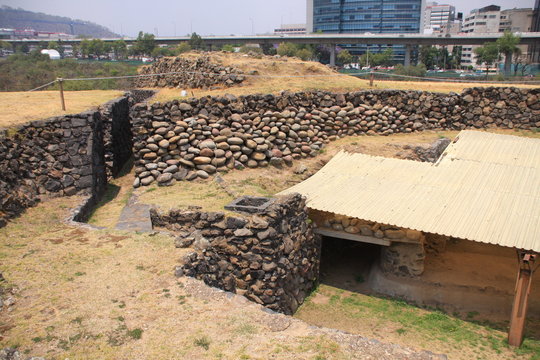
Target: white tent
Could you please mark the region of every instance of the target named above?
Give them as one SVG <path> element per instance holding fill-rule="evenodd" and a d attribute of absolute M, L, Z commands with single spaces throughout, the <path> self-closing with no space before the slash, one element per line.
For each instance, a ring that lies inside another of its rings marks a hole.
<path fill-rule="evenodd" d="M 42 51 L 41 49 L 41 54 L 45 54 L 49 56 L 51 60 L 61 59 L 61 57 L 58 51 L 53 49 L 43 49 Z"/>

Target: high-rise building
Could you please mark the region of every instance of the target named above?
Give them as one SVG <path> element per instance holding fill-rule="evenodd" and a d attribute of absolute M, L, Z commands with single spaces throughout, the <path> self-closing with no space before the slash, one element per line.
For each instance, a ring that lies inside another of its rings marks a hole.
<path fill-rule="evenodd" d="M 423 28 L 423 20 L 425 0 L 307 0 L 307 32 L 340 33 L 421 33 Z M 389 46 L 383 45 L 345 45 L 341 47 L 348 49 L 351 53 L 359 55 L 368 52 L 376 52 L 383 51 Z M 405 48 L 401 46 L 393 46 L 395 60 L 403 60 L 405 56 Z"/>
<path fill-rule="evenodd" d="M 531 27 L 533 32 L 540 32 L 540 0 L 536 0 L 535 5 L 533 12 L 532 26 Z M 534 63 L 540 63 L 540 44 L 538 41 L 530 47 L 531 61 Z"/>
<path fill-rule="evenodd" d="M 439 4 L 435 2 L 430 2 L 426 4 L 424 15 L 424 23 L 423 25 L 424 29 L 427 29 L 435 31 L 440 31 L 444 27 L 448 28 L 454 21 L 456 17 L 455 7 L 451 5 L 443 4 Z"/>

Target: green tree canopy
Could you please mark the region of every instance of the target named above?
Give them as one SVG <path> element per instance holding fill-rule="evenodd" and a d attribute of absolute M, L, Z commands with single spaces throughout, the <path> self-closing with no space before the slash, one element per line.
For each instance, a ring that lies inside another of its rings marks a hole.
<path fill-rule="evenodd" d="M 200 50 L 204 50 L 204 42 L 201 36 L 199 35 L 195 32 L 193 32 L 189 41 L 189 45 L 190 45 L 192 49 Z"/>
<path fill-rule="evenodd" d="M 512 58 L 514 54 L 515 54 L 521 50 L 517 46 L 520 42 L 520 37 L 511 33 L 510 31 L 505 31 L 502 37 L 499 38 L 496 42 L 497 47 L 499 52 L 505 56 L 504 69 L 505 75 L 510 75 L 511 71 Z"/>
<path fill-rule="evenodd" d="M 114 54 L 117 59 L 125 58 L 128 52 L 126 42 L 122 39 L 120 40 L 114 41 L 111 46 Z"/>
<path fill-rule="evenodd" d="M 154 35 L 149 33 L 144 33 L 140 30 L 136 41 L 132 47 L 132 51 L 134 55 L 151 55 L 156 46 L 155 39 Z"/>
<path fill-rule="evenodd" d="M 296 56 L 296 52 L 298 51 L 298 46 L 292 43 L 282 43 L 278 45 L 277 53 L 278 55 L 283 56 L 287 56 L 291 57 Z"/>
<path fill-rule="evenodd" d="M 344 65 L 347 64 L 351 63 L 353 61 L 353 57 L 348 50 L 343 50 L 338 53 L 337 58 L 338 62 Z"/>
<path fill-rule="evenodd" d="M 485 64 L 486 68 L 486 78 L 487 78 L 490 66 L 494 64 L 494 62 L 498 60 L 499 56 L 499 49 L 496 43 L 492 42 L 489 42 L 480 47 L 476 48 L 474 51 L 476 55 L 476 63 L 479 65 Z"/>

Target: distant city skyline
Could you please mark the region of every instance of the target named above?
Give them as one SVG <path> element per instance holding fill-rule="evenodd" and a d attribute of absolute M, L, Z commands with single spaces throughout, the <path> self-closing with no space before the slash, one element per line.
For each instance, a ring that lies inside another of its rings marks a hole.
<path fill-rule="evenodd" d="M 151 2 L 139 0 L 123 1 L 95 0 L 88 2 L 69 0 L 0 0 L 0 4 L 26 10 L 90 21 L 104 26 L 116 33 L 133 37 L 140 31 L 151 33 L 161 36 L 180 36 L 195 32 L 202 35 L 246 35 L 272 32 L 282 24 L 299 24 L 306 23 L 306 0 L 227 0 L 202 0 L 195 2 L 187 0 L 156 0 Z M 456 0 L 452 1 L 436 1 L 441 4 L 447 3 L 456 7 L 456 12 L 468 13 L 473 9 L 493 4 L 498 5 L 503 9 L 534 7 L 534 0 L 500 0 L 496 1 L 484 0 Z"/>

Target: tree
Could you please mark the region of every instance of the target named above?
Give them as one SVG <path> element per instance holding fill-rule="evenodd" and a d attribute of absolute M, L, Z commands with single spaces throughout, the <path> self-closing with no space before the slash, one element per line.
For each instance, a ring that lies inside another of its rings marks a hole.
<path fill-rule="evenodd" d="M 268 44 L 264 43 L 266 44 L 260 44 L 261 49 L 262 49 L 264 54 L 267 55 L 276 55 L 277 53 L 277 51 L 273 44 Z"/>
<path fill-rule="evenodd" d="M 184 43 L 180 43 L 174 50 L 175 54 L 180 54 L 188 52 L 192 50 L 192 48 L 188 43 L 182 42 Z"/>
<path fill-rule="evenodd" d="M 295 56 L 299 57 L 301 60 L 305 61 L 309 60 L 313 58 L 313 52 L 306 48 L 302 48 L 297 51 Z"/>
<path fill-rule="evenodd" d="M 488 78 L 489 68 L 499 57 L 499 49 L 496 43 L 490 42 L 491 43 L 486 43 L 482 46 L 475 49 L 474 51 L 476 55 L 476 61 L 478 65 L 485 64 L 486 68 L 486 79 Z"/>
<path fill-rule="evenodd" d="M 438 66 L 438 62 L 440 55 L 440 50 L 435 47 L 428 45 L 430 46 L 421 46 L 419 57 L 420 62 L 425 65 L 428 69 L 433 69 L 437 64 Z"/>
<path fill-rule="evenodd" d="M 393 59 L 393 50 L 390 48 L 388 48 L 383 52 L 376 53 L 372 52 L 368 52 L 362 55 L 359 60 L 361 66 L 391 66 L 393 62 L 392 57 Z"/>
<path fill-rule="evenodd" d="M 195 32 L 193 32 L 189 41 L 189 45 L 190 45 L 192 49 L 200 50 L 204 50 L 204 42 L 202 39 L 202 37 Z"/>
<path fill-rule="evenodd" d="M 155 39 L 154 35 L 149 33 L 144 33 L 140 31 L 136 40 L 136 41 L 132 47 L 132 52 L 136 55 L 150 55 L 156 46 Z"/>
<path fill-rule="evenodd" d="M 224 45 L 223 45 L 221 50 L 227 52 L 234 52 L 234 47 L 230 44 L 226 44 Z"/>
<path fill-rule="evenodd" d="M 80 50 L 81 54 L 83 57 L 87 57 L 92 53 L 91 50 L 92 44 L 91 46 L 91 41 L 87 39 L 85 39 L 80 42 Z"/>
<path fill-rule="evenodd" d="M 512 34 L 510 31 L 505 31 L 502 37 L 496 40 L 496 44 L 498 48 L 499 53 L 501 53 L 505 56 L 504 67 L 504 72 L 506 76 L 510 76 L 511 70 L 512 58 L 514 54 L 521 50 L 517 46 L 520 42 L 520 37 Z"/>
<path fill-rule="evenodd" d="M 298 48 L 295 44 L 291 43 L 282 43 L 278 45 L 277 53 L 278 55 L 291 57 L 296 56 L 296 51 L 297 53 Z"/>
<path fill-rule="evenodd" d="M 344 65 L 346 64 L 350 64 L 352 62 L 353 58 L 353 57 L 348 50 L 343 50 L 338 53 L 337 58 L 338 62 Z"/>
<path fill-rule="evenodd" d="M 112 43 L 111 47 L 116 59 L 124 58 L 127 54 L 127 46 L 126 42 L 122 39 L 121 40 L 117 40 Z"/>
<path fill-rule="evenodd" d="M 12 50 L 10 49 L 12 49 L 12 45 L 8 42 L 0 40 L 0 49 Z"/>

